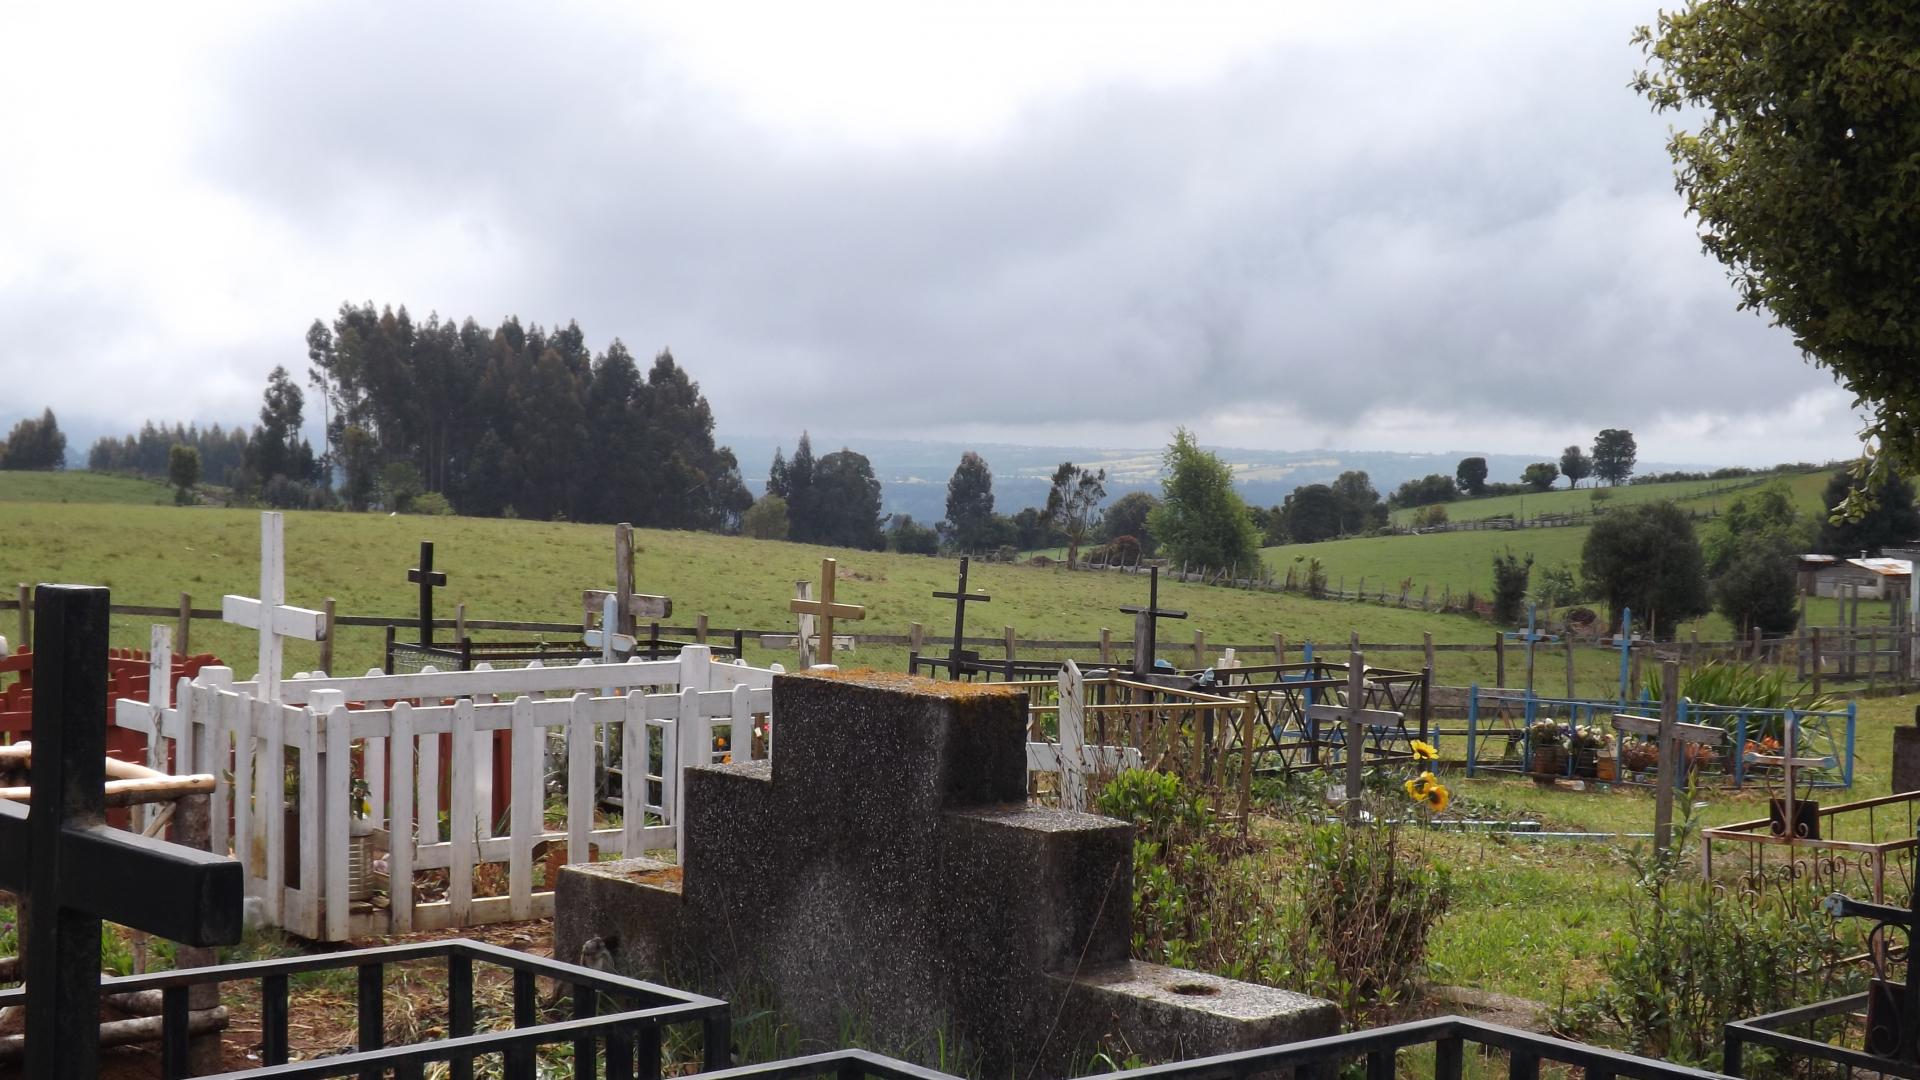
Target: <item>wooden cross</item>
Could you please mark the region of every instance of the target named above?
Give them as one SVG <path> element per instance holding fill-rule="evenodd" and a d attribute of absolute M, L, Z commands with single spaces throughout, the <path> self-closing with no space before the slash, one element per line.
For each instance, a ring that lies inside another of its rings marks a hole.
<path fill-rule="evenodd" d="M 1363 707 L 1366 693 L 1364 656 L 1358 648 L 1350 648 L 1347 700 L 1345 705 L 1310 704 L 1306 710 L 1308 719 L 1317 725 L 1321 721 L 1344 722 L 1343 751 L 1345 758 L 1345 819 L 1349 825 L 1359 824 L 1363 790 L 1362 772 L 1365 730 L 1367 725 L 1399 726 L 1405 718 L 1402 713 L 1384 710 L 1370 710 Z"/>
<path fill-rule="evenodd" d="M 230 594 L 222 598 L 222 621 L 256 630 L 259 634 L 257 688 L 261 700 L 278 701 L 281 680 L 284 638 L 321 641 L 326 635 L 326 618 L 323 612 L 286 606 L 284 585 L 284 523 L 282 514 L 266 511 L 262 516 L 260 586 L 258 599 Z"/>
<path fill-rule="evenodd" d="M 586 632 L 591 636 L 595 614 L 602 615 L 601 627 L 618 635 L 637 639 L 637 627 L 640 620 L 656 621 L 672 615 L 673 605 L 671 599 L 664 596 L 634 592 L 632 525 L 623 523 L 615 527 L 615 586 L 613 590 L 583 590 L 583 621 Z M 604 601 L 611 596 L 617 600 L 612 621 L 607 621 L 603 612 Z M 599 644 L 597 638 L 588 644 Z"/>
<path fill-rule="evenodd" d="M 239 862 L 107 826 L 104 820 L 109 591 L 102 588 L 42 584 L 35 592 L 35 617 L 40 629 L 35 657 L 30 808 L 0 801 L 0 887 L 21 896 L 24 912 L 22 937 L 26 996 L 26 1076 L 33 1080 L 91 1080 L 99 1074 L 100 948 L 103 919 L 196 946 L 235 944 L 240 939 L 243 887 Z M 163 1009 L 167 1025 L 186 1030 L 187 987 L 165 990 Z M 185 1038 L 167 1047 L 178 1058 L 168 1065 L 184 1064 Z"/>
<path fill-rule="evenodd" d="M 961 671 L 961 662 L 965 652 L 964 647 L 965 605 L 971 602 L 991 602 L 989 594 L 968 591 L 969 557 L 961 556 L 959 566 L 958 582 L 953 592 L 937 591 L 932 595 L 936 598 L 953 600 L 955 609 L 952 645 L 948 653 L 950 678 L 958 679 Z"/>
<path fill-rule="evenodd" d="M 430 647 L 433 643 L 433 589 L 445 586 L 447 582 L 446 573 L 433 570 L 433 543 L 423 539 L 420 543 L 419 565 L 408 570 L 408 580 L 419 585 L 418 613 L 419 627 L 419 644 Z"/>
<path fill-rule="evenodd" d="M 1654 844 L 1657 853 L 1665 853 L 1671 847 L 1673 798 L 1681 770 L 1681 743 L 1714 746 L 1726 743 L 1727 733 L 1718 726 L 1683 723 L 1679 721 L 1679 683 L 1677 662 L 1670 661 L 1663 663 L 1660 714 L 1659 719 L 1630 715 L 1616 715 L 1613 720 L 1615 731 L 1657 738 L 1658 754 L 1657 763 Z"/>
<path fill-rule="evenodd" d="M 1535 646 L 1538 642 L 1556 642 L 1560 640 L 1558 635 L 1541 632 L 1536 629 L 1536 605 L 1529 602 L 1527 628 L 1525 632 L 1508 632 L 1503 635 L 1506 640 L 1524 642 L 1526 647 L 1526 688 L 1530 698 L 1534 690 Z"/>
<path fill-rule="evenodd" d="M 1136 616 L 1135 643 L 1135 673 L 1140 676 L 1151 672 L 1155 664 L 1156 655 L 1157 620 L 1161 618 L 1186 619 L 1189 613 L 1182 610 L 1160 609 L 1158 605 L 1158 587 L 1159 567 L 1150 567 L 1150 583 L 1149 604 L 1144 608 L 1136 606 L 1122 606 L 1119 611 Z"/>
<path fill-rule="evenodd" d="M 796 598 L 790 602 L 790 612 L 804 616 L 811 616 L 818 621 L 822 651 L 830 661 L 833 647 L 833 623 L 836 618 L 855 620 L 865 619 L 864 606 L 835 603 L 835 586 L 838 560 L 825 557 L 822 561 L 820 594 L 818 599 Z M 801 626 L 802 646 L 804 652 L 807 626 Z"/>

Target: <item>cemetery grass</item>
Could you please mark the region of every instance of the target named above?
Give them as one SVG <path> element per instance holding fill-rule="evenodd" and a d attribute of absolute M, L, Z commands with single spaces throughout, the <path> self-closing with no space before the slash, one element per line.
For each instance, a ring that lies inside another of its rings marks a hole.
<path fill-rule="evenodd" d="M 422 539 L 432 540 L 451 581 L 437 596 L 437 615 L 449 619 L 462 601 L 470 618 L 575 622 L 581 590 L 612 585 L 611 526 L 468 518 L 291 512 L 287 524 L 287 592 L 290 602 L 317 608 L 331 596 L 342 614 L 390 616 L 411 623 L 418 591 L 405 580 Z M 175 607 L 184 591 L 198 608 L 218 608 L 221 594 L 257 592 L 258 511 L 212 508 L 0 501 L 0 582 L 72 581 L 107 585 L 118 603 Z M 821 557 L 840 559 L 839 598 L 868 608 L 866 621 L 844 627 L 854 633 L 904 634 L 919 620 L 930 637 L 950 633 L 952 605 L 930 595 L 953 586 L 955 560 L 838 549 L 697 533 L 637 530 L 636 587 L 675 598 L 674 625 L 690 625 L 696 613 L 707 613 L 713 627 L 784 631 L 795 625 L 786 608 L 796 580 L 818 578 Z M 1417 644 L 1426 630 L 1440 643 L 1486 642 L 1491 628 L 1470 617 L 1167 582 L 1162 602 L 1192 611 L 1191 619 L 1162 624 L 1162 655 L 1186 658 L 1196 628 L 1213 644 L 1238 643 L 1271 648 L 1272 634 L 1342 647 L 1354 628 L 1368 641 Z M 969 636 L 997 637 L 1010 624 L 1023 639 L 1095 640 L 1104 625 L 1121 641 L 1131 637 L 1131 618 L 1116 609 L 1145 600 L 1145 581 L 1137 576 L 982 563 L 971 580 L 995 599 L 969 611 Z M 252 673 L 253 636 L 240 628 L 197 619 L 192 626 L 191 651 L 216 653 L 245 675 Z M 343 627 L 335 646 L 335 672 L 362 672 L 382 661 L 379 628 Z M 1442 679 L 1454 682 L 1491 679 L 1492 655 L 1441 653 Z M 904 668 L 905 648 L 866 648 L 836 657 L 844 665 Z M 144 648 L 151 617 L 116 617 L 113 644 Z M 315 643 L 289 642 L 287 670 L 307 670 L 318 664 Z M 1374 662 L 1416 667 L 1419 655 L 1380 655 Z M 794 658 L 760 651 L 749 639 L 748 659 L 758 663 Z M 503 632 L 477 636 L 522 640 L 539 635 Z M 1603 678 L 1604 657 L 1594 656 L 1593 678 Z"/>

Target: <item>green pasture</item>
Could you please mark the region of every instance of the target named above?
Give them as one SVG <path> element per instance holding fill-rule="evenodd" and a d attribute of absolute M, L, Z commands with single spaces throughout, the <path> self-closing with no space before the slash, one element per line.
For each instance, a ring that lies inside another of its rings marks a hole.
<path fill-rule="evenodd" d="M 1754 487 L 1750 478 L 1720 480 L 1678 481 L 1669 483 L 1553 489 L 1549 491 L 1458 500 L 1445 504 L 1450 522 L 1476 521 L 1505 516 L 1521 519 L 1551 514 L 1574 514 L 1602 508 L 1621 507 L 1660 501 L 1674 501 L 1704 509 L 1714 509 Z M 1392 511 L 1393 524 L 1404 526 L 1410 524 L 1419 507 Z M 1603 493 L 1598 501 L 1593 496 Z"/>
<path fill-rule="evenodd" d="M 0 471 L 0 502 L 106 503 L 156 505 L 172 505 L 174 489 L 158 481 L 114 474 L 73 471 L 52 472 Z"/>

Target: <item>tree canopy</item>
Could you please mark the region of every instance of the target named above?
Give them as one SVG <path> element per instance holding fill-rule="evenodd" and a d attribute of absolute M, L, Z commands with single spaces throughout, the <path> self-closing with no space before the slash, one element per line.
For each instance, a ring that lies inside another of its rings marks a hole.
<path fill-rule="evenodd" d="M 1488 464 L 1484 457 L 1475 456 L 1462 459 L 1456 467 L 1456 480 L 1462 492 L 1469 495 L 1478 496 L 1485 493 L 1488 473 Z"/>
<path fill-rule="evenodd" d="M 1818 547 L 1822 552 L 1843 557 L 1856 557 L 1863 551 L 1876 556 L 1884 546 L 1904 547 L 1920 539 L 1920 510 L 1916 510 L 1914 485 L 1902 475 L 1889 471 L 1874 481 L 1861 480 L 1845 470 L 1831 476 L 1823 494 L 1823 505 L 1832 508 L 1851 503 L 1859 508 L 1854 516 L 1841 516 L 1824 522 L 1819 530 Z M 1870 498 L 1863 499 L 1858 496 L 1871 484 Z"/>
<path fill-rule="evenodd" d="M 1186 428 L 1180 428 L 1163 456 L 1162 504 L 1150 517 L 1151 528 L 1170 557 L 1186 563 L 1228 569 L 1235 566 L 1252 569 L 1259 559 L 1258 537 L 1245 504 L 1233 487 L 1231 469 L 1219 456 L 1201 449 Z"/>
<path fill-rule="evenodd" d="M 1577 488 L 1580 480 L 1592 475 L 1592 461 L 1580 445 L 1570 445 L 1564 449 L 1559 462 L 1559 472 L 1568 479 L 1570 489 Z"/>
<path fill-rule="evenodd" d="M 1863 435 L 1878 447 L 1871 466 L 1876 482 L 1890 466 L 1920 471 L 1920 261 L 1920 80 L 1920 23 L 1909 0 L 1858 0 L 1844 4 L 1783 0 L 1693 0 L 1635 35 L 1650 61 L 1634 83 L 1656 110 L 1676 116 L 1668 147 L 1687 212 L 1696 220 L 1702 247 L 1725 267 L 1744 309 L 1766 310 L 1808 358 L 1831 371 L 1873 415 Z M 1847 512 L 1862 510 L 1872 484 L 1853 489 Z"/>
<path fill-rule="evenodd" d="M 60 430 L 53 411 L 49 406 L 39 418 L 26 418 L 17 422 L 6 439 L 0 442 L 0 468 L 12 470 L 57 470 L 65 468 L 66 436 Z"/>
<path fill-rule="evenodd" d="M 1099 504 L 1105 497 L 1105 470 L 1088 470 L 1068 462 L 1061 462 L 1053 475 L 1044 514 L 1067 539 L 1068 551 L 1067 563 L 1069 568 L 1077 564 L 1079 549 L 1098 523 Z"/>
<path fill-rule="evenodd" d="M 979 550 L 991 544 L 996 533 L 991 470 L 986 461 L 975 451 L 964 452 L 947 486 L 946 514 L 942 527 L 950 544 L 964 552 Z"/>
<path fill-rule="evenodd" d="M 1591 459 L 1592 473 L 1611 484 L 1616 485 L 1624 482 L 1632 475 L 1637 457 L 1637 445 L 1632 433 L 1624 429 L 1603 429 L 1595 435 Z"/>
<path fill-rule="evenodd" d="M 1552 488 L 1560 473 L 1558 468 L 1553 462 L 1536 462 L 1525 467 L 1521 479 L 1530 489 L 1539 492 L 1544 492 Z"/>
<path fill-rule="evenodd" d="M 1581 578 L 1604 597 L 1611 610 L 1611 623 L 1617 628 L 1623 609 L 1631 607 L 1637 622 L 1651 626 L 1655 638 L 1667 638 L 1681 621 L 1707 613 L 1709 605 L 1703 553 L 1687 513 L 1668 501 L 1634 506 L 1608 513 L 1593 526 L 1583 546 Z"/>

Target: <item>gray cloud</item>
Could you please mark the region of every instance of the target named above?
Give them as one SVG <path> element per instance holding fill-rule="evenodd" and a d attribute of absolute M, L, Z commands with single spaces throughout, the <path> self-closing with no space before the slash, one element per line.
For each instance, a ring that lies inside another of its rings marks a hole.
<path fill-rule="evenodd" d="M 864 141 L 774 129 L 682 75 L 656 39 L 559 9 L 521 20 L 487 9 L 449 19 L 429 8 L 316 9 L 267 27 L 213 63 L 222 109 L 203 119 L 191 160 L 196 173 L 316 251 L 407 244 L 401 265 L 361 286 L 336 269 L 303 292 L 312 316 L 362 296 L 483 319 L 579 320 L 597 346 L 617 334 L 639 353 L 669 344 L 703 383 L 726 430 L 780 433 L 803 425 L 910 437 L 1002 426 L 1043 441 L 1054 424 L 1134 433 L 1232 414 L 1271 416 L 1267 442 L 1299 446 L 1288 432 L 1349 430 L 1380 409 L 1420 409 L 1472 446 L 1478 429 L 1518 421 L 1548 429 L 1651 424 L 1656 411 L 1734 418 L 1772 414 L 1831 382 L 1799 361 L 1785 336 L 1743 312 L 1683 220 L 1662 146 L 1663 125 L 1624 87 L 1638 60 L 1625 38 L 1639 12 L 1597 3 L 1504 23 L 1486 20 L 1446 39 L 1391 29 L 1342 49 L 1281 45 L 1193 85 L 1105 82 L 1035 103 L 989 139 Z"/>

